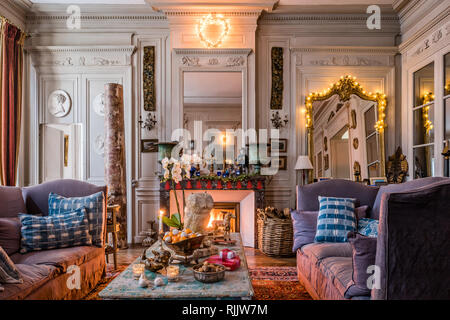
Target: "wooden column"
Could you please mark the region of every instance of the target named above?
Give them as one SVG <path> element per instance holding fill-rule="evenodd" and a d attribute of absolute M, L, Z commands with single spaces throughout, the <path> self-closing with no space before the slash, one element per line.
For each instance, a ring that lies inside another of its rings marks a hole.
<path fill-rule="evenodd" d="M 120 212 L 117 218 L 120 225 L 120 231 L 118 237 L 120 248 L 127 248 L 127 242 L 126 185 L 125 143 L 124 120 L 123 91 L 123 85 L 113 83 L 105 84 L 105 145 L 104 149 L 105 169 L 105 182 L 108 188 L 108 205 L 120 205 Z"/>

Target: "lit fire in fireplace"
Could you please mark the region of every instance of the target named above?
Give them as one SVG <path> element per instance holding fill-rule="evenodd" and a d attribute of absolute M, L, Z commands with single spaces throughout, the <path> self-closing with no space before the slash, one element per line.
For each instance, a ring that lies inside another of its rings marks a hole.
<path fill-rule="evenodd" d="M 213 227 L 213 221 L 217 220 L 221 220 L 220 217 L 221 216 L 220 212 L 213 209 L 210 212 L 210 217 L 209 222 L 207 226 L 208 229 L 212 229 Z"/>

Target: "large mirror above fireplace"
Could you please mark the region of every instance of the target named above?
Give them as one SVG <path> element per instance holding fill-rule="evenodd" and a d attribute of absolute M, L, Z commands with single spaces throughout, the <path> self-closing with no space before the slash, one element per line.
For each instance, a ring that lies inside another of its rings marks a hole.
<path fill-rule="evenodd" d="M 320 92 L 310 94 L 306 99 L 306 115 L 308 131 L 308 144 L 309 156 L 314 167 L 311 178 L 319 180 L 323 178 L 336 178 L 360 181 L 372 178 L 385 176 L 384 122 L 386 103 L 386 96 L 381 93 L 366 92 L 354 77 L 346 76 L 330 87 Z"/>

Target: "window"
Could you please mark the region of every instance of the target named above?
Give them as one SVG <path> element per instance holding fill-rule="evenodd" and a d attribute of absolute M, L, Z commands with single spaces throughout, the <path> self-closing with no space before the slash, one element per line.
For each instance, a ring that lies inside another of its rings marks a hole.
<path fill-rule="evenodd" d="M 375 129 L 375 125 L 377 121 L 377 111 L 374 104 L 364 113 L 365 130 L 366 144 L 366 151 L 368 171 L 368 178 L 374 177 L 378 177 L 381 175 L 380 166 L 380 157 L 379 134 Z"/>
<path fill-rule="evenodd" d="M 414 178 L 430 177 L 434 175 L 434 164 L 435 160 L 434 149 L 434 69 L 434 63 L 431 63 L 414 73 L 414 81 L 413 86 L 414 94 L 413 117 L 413 144 Z"/>
<path fill-rule="evenodd" d="M 450 53 L 447 53 L 444 57 L 444 94 L 443 92 L 444 100 L 443 104 L 444 108 L 444 146 L 447 146 L 447 148 L 450 148 Z M 449 159 L 444 159 L 444 176 L 450 176 Z"/>

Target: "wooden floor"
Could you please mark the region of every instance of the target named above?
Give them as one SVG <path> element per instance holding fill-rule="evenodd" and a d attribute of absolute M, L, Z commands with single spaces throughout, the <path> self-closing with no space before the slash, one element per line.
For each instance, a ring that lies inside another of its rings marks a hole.
<path fill-rule="evenodd" d="M 249 267 L 280 266 L 296 266 L 296 261 L 295 256 L 287 258 L 270 257 L 265 255 L 260 251 L 256 249 L 248 247 L 245 247 L 245 253 L 247 261 Z M 121 265 L 126 264 L 130 264 L 140 255 L 141 255 L 144 249 L 141 245 L 132 245 L 127 249 L 123 249 L 118 252 L 118 264 Z M 111 254 L 109 257 L 109 263 L 113 263 L 113 257 Z"/>

